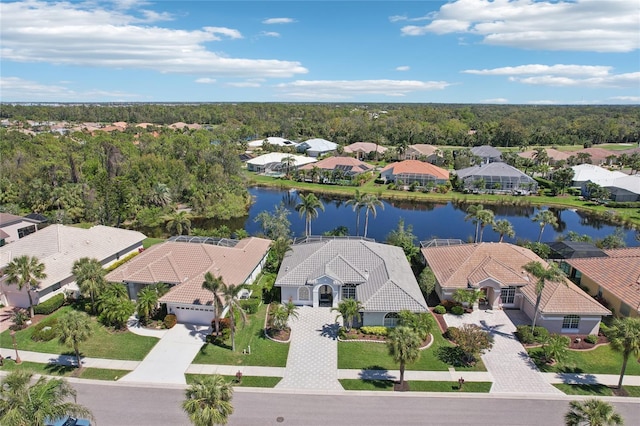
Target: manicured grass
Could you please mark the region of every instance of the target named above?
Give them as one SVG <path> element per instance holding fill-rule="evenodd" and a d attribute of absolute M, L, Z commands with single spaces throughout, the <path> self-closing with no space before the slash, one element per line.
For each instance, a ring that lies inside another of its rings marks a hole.
<path fill-rule="evenodd" d="M 245 387 L 252 387 L 273 388 L 283 379 L 279 377 L 257 376 L 243 376 L 241 383 L 237 384 L 235 376 L 223 376 L 224 378 L 234 386 Z M 189 374 L 185 374 L 187 384 L 192 384 L 195 378 L 200 377 L 205 377 L 206 375 Z"/>
<path fill-rule="evenodd" d="M 92 318 L 93 335 L 87 341 L 80 344 L 81 355 L 86 357 L 131 360 L 142 360 L 159 340 L 153 337 L 141 336 L 125 331 L 114 332 L 101 325 L 93 316 Z M 46 342 L 37 342 L 32 340 L 33 326 L 16 333 L 16 342 L 19 350 L 56 354 L 73 354 L 70 347 L 60 344 L 57 339 Z M 9 329 L 0 334 L 0 346 L 9 349 L 13 349 Z M 57 317 L 74 308 L 66 306 L 53 313 L 49 317 Z"/>
<path fill-rule="evenodd" d="M 598 384 L 589 385 L 585 384 L 581 385 L 561 384 L 552 385 L 567 395 L 583 395 L 606 396 L 613 396 L 613 390 L 607 386 Z"/>
<path fill-rule="evenodd" d="M 466 382 L 460 391 L 458 382 L 426 381 L 408 381 L 410 389 L 410 391 L 425 392 L 466 392 L 489 393 L 492 383 L 490 382 Z M 389 380 L 372 380 L 350 379 L 341 379 L 340 382 L 345 390 L 388 391 L 393 391 L 393 381 Z"/>
<path fill-rule="evenodd" d="M 541 371 L 548 372 L 582 373 L 591 374 L 611 374 L 618 375 L 622 366 L 622 355 L 612 350 L 608 344 L 589 351 L 569 351 L 565 361 L 552 366 L 537 363 Z M 628 363 L 625 374 L 628 375 L 640 375 L 640 364 L 632 356 Z M 527 350 L 535 361 L 538 355 L 542 350 L 540 347 Z"/>
<path fill-rule="evenodd" d="M 338 369 L 370 369 L 397 370 L 399 367 L 388 353 L 387 344 L 368 342 L 338 342 Z M 435 319 L 429 318 L 433 323 L 433 330 L 434 342 L 429 348 L 422 351 L 419 360 L 406 366 L 406 370 L 433 371 L 447 371 L 450 366 L 446 363 L 440 360 L 437 355 L 439 351 L 453 346 L 439 332 L 438 326 L 435 323 Z M 480 359 L 474 366 L 468 367 L 455 367 L 459 371 L 487 371 L 484 365 Z"/>
<path fill-rule="evenodd" d="M 623 386 L 623 387 L 631 397 L 633 397 L 640 398 L 640 386 Z"/>
<path fill-rule="evenodd" d="M 117 380 L 130 372 L 126 370 L 116 370 L 93 368 L 83 368 L 79 374 L 75 367 L 51 364 L 45 364 L 29 362 L 25 361 L 18 365 L 13 361 L 5 360 L 4 366 L 0 367 L 0 371 L 30 370 L 36 374 L 45 375 L 67 377 L 75 377 L 85 379 L 112 381 Z"/>
<path fill-rule="evenodd" d="M 236 352 L 232 352 L 229 341 L 229 347 L 222 347 L 211 344 L 205 344 L 194 360 L 193 364 L 247 365 L 285 367 L 289 348 L 289 344 L 275 342 L 263 336 L 263 329 L 267 306 L 263 304 L 258 310 L 256 314 L 250 315 L 245 326 L 240 323 L 236 332 Z M 242 354 L 243 350 L 251 346 L 251 354 Z"/>
<path fill-rule="evenodd" d="M 142 243 L 143 244 L 143 248 L 146 249 L 156 244 L 162 243 L 163 242 L 167 240 L 160 238 L 153 238 L 149 237 L 149 238 L 144 239 Z"/>

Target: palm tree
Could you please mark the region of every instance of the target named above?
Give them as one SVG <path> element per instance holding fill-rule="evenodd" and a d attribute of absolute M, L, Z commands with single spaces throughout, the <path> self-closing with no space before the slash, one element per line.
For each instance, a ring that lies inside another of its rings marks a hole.
<path fill-rule="evenodd" d="M 136 304 L 136 308 L 138 315 L 139 319 L 143 324 L 147 323 L 148 319 L 154 312 L 158 303 L 158 300 L 160 296 L 158 291 L 154 287 L 150 286 L 146 286 L 138 292 L 137 297 Z"/>
<path fill-rule="evenodd" d="M 537 242 L 541 242 L 543 232 L 545 227 L 550 224 L 555 228 L 558 224 L 556 216 L 549 210 L 540 210 L 532 219 L 533 222 L 538 222 L 540 227 L 540 231 L 539 236 Z"/>
<path fill-rule="evenodd" d="M 502 219 L 497 221 L 493 224 L 493 228 L 494 232 L 498 233 L 500 237 L 499 242 L 503 242 L 504 237 L 505 235 L 511 238 L 515 237 L 515 232 L 513 227 L 511 223 L 506 219 Z"/>
<path fill-rule="evenodd" d="M 186 398 L 182 404 L 183 410 L 187 413 L 192 424 L 199 426 L 204 426 L 223 425 L 227 424 L 229 416 L 234 412 L 231 402 L 233 395 L 233 387 L 222 376 L 217 375 L 200 377 L 196 378 L 186 391 Z"/>
<path fill-rule="evenodd" d="M 483 210 L 483 204 L 478 204 L 476 205 L 471 205 L 466 209 L 467 214 L 464 219 L 466 221 L 470 219 L 475 226 L 474 243 L 478 241 L 479 223 L 478 216 L 478 212 Z"/>
<path fill-rule="evenodd" d="M 167 231 L 172 234 L 182 235 L 186 230 L 186 234 L 189 235 L 191 228 L 191 215 L 185 211 L 181 211 L 169 217 L 166 226 Z"/>
<path fill-rule="evenodd" d="M 633 318 L 628 317 L 615 320 L 607 335 L 612 349 L 617 352 L 621 352 L 623 356 L 623 362 L 617 388 L 621 388 L 628 360 L 632 354 L 637 359 L 640 354 L 640 318 Z"/>
<path fill-rule="evenodd" d="M 377 207 L 384 209 L 384 205 L 375 195 L 371 194 L 366 194 L 362 199 L 362 206 L 365 210 L 365 219 L 364 236 L 366 239 L 368 228 L 369 213 L 372 212 L 374 219 L 377 215 Z"/>
<path fill-rule="evenodd" d="M 221 276 L 215 277 L 211 272 L 207 272 L 204 277 L 204 280 L 202 284 L 202 288 L 211 292 L 213 296 L 213 306 L 214 312 L 215 332 L 217 337 L 220 331 L 219 320 L 219 316 L 221 312 L 224 307 L 224 300 L 223 295 L 220 291 L 226 286 L 223 281 Z"/>
<path fill-rule="evenodd" d="M 156 182 L 152 188 L 150 196 L 150 202 L 155 205 L 160 207 L 164 207 L 172 203 L 172 198 L 170 190 L 168 186 L 164 183 Z"/>
<path fill-rule="evenodd" d="M 523 269 L 537 279 L 535 291 L 536 293 L 536 302 L 534 312 L 534 317 L 532 323 L 532 332 L 535 327 L 536 322 L 539 312 L 539 307 L 541 300 L 543 290 L 547 281 L 549 282 L 566 283 L 562 271 L 554 264 L 549 265 L 549 268 L 545 268 L 541 262 L 533 261 L 524 265 Z"/>
<path fill-rule="evenodd" d="M 59 332 L 60 334 L 59 339 L 60 343 L 65 344 L 72 347 L 75 353 L 77 362 L 77 367 L 80 368 L 81 364 L 79 348 L 79 343 L 86 341 L 92 335 L 93 331 L 90 318 L 86 313 L 79 311 L 72 310 L 61 317 L 58 322 Z"/>
<path fill-rule="evenodd" d="M 294 166 L 296 161 L 295 157 L 291 156 L 287 156 L 282 159 L 282 163 L 285 167 L 285 174 L 286 178 L 290 178 L 290 173 L 292 166 Z"/>
<path fill-rule="evenodd" d="M 305 217 L 305 235 L 310 237 L 311 233 L 311 221 L 318 216 L 320 210 L 324 211 L 325 208 L 323 204 L 312 192 L 307 195 L 300 195 L 301 202 L 296 205 L 295 210 L 299 212 L 300 217 Z"/>
<path fill-rule="evenodd" d="M 87 408 L 74 402 L 68 402 L 69 397 L 75 400 L 76 392 L 64 379 L 48 379 L 42 376 L 35 383 L 31 384 L 33 373 L 25 370 L 16 370 L 5 376 L 0 383 L 0 423 L 4 426 L 45 426 L 45 419 L 57 419 L 69 416 L 81 417 L 93 420 L 93 415 Z"/>
<path fill-rule="evenodd" d="M 346 330 L 350 331 L 353 325 L 353 320 L 360 315 L 359 314 L 363 307 L 360 301 L 352 298 L 346 298 L 338 303 L 337 307 L 331 309 L 331 311 L 337 311 L 338 315 L 336 319 L 342 317 L 344 321 Z"/>
<path fill-rule="evenodd" d="M 247 317 L 245 312 L 241 306 L 238 296 L 239 292 L 247 286 L 243 285 L 232 285 L 224 285 L 221 290 L 225 303 L 228 307 L 228 313 L 230 322 L 230 326 L 232 343 L 232 351 L 236 351 L 235 340 L 235 333 L 236 329 L 235 322 L 235 313 L 238 312 L 244 325 L 246 322 Z"/>
<path fill-rule="evenodd" d="M 39 280 L 46 279 L 46 274 L 44 273 L 45 265 L 39 261 L 37 257 L 32 257 L 27 255 L 23 255 L 12 260 L 7 266 L 4 271 L 7 276 L 7 284 L 16 284 L 19 291 L 26 287 L 29 300 L 30 317 L 34 316 L 33 302 L 31 292 L 37 290 L 39 284 Z"/>
<path fill-rule="evenodd" d="M 353 205 L 353 210 L 356 214 L 356 236 L 360 235 L 359 234 L 359 230 L 360 212 L 363 207 L 362 202 L 363 196 L 357 188 L 353 198 L 346 201 L 346 205 Z"/>
<path fill-rule="evenodd" d="M 76 279 L 76 282 L 82 294 L 90 296 L 92 309 L 92 313 L 96 314 L 96 308 L 95 301 L 100 292 L 105 289 L 106 283 L 105 276 L 106 272 L 103 268 L 99 260 L 86 257 L 84 257 L 74 262 L 72 272 Z"/>
<path fill-rule="evenodd" d="M 478 223 L 480 228 L 479 237 L 479 242 L 482 242 L 484 229 L 488 225 L 492 225 L 495 223 L 495 219 L 493 211 L 487 209 L 483 209 L 478 211 L 476 215 Z"/>
<path fill-rule="evenodd" d="M 406 326 L 397 326 L 389 334 L 387 342 L 389 353 L 393 358 L 395 363 L 399 363 L 400 375 L 400 385 L 404 384 L 404 377 L 405 367 L 407 363 L 412 363 L 418 360 L 420 356 L 420 351 L 419 349 L 422 342 L 418 333 Z"/>
<path fill-rule="evenodd" d="M 609 403 L 595 398 L 591 398 L 583 401 L 571 401 L 569 405 L 570 409 L 565 415 L 565 426 L 603 426 L 624 425 L 623 419 L 619 414 L 614 411 L 614 407 Z"/>

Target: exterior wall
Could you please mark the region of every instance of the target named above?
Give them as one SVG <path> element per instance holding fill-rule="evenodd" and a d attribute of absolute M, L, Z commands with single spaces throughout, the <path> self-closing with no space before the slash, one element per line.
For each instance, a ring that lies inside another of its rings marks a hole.
<path fill-rule="evenodd" d="M 614 314 L 616 316 L 640 317 L 640 315 L 637 308 L 635 309 L 628 305 L 623 306 L 623 301 L 606 289 L 601 286 L 590 278 L 584 275 L 582 275 L 580 279 L 580 285 L 586 288 L 588 293 L 593 296 L 600 294 L 607 302 L 607 306 Z M 625 314 L 628 309 L 629 313 Z"/>
<path fill-rule="evenodd" d="M 36 231 L 38 230 L 38 224 L 25 220 L 5 226 L 1 229 L 9 235 L 5 240 L 6 244 L 7 243 L 19 240 L 18 230 L 31 226 L 34 226 Z"/>
<path fill-rule="evenodd" d="M 310 286 L 306 286 L 308 287 L 310 296 L 309 300 L 299 300 L 299 287 L 281 287 L 281 303 L 287 303 L 290 299 L 295 305 L 314 306 L 313 297 L 313 290 Z"/>
<path fill-rule="evenodd" d="M 384 326 L 384 318 L 387 312 L 363 312 L 363 321 L 362 326 Z"/>
<path fill-rule="evenodd" d="M 601 318 L 597 316 L 580 316 L 579 324 L 577 329 L 562 329 L 564 315 L 541 315 L 536 324 L 546 328 L 550 333 L 554 334 L 598 334 Z"/>

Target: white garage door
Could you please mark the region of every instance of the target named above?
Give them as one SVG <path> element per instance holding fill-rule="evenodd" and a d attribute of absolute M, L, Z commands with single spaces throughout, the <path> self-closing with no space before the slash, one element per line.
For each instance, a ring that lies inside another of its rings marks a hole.
<path fill-rule="evenodd" d="M 176 316 L 179 323 L 195 324 L 200 325 L 210 325 L 214 317 L 213 308 L 194 305 L 178 305 L 173 307 L 173 312 Z"/>

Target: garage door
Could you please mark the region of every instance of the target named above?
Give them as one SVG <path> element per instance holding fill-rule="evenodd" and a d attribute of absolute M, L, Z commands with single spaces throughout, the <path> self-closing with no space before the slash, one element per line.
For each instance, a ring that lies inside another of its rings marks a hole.
<path fill-rule="evenodd" d="M 184 306 L 174 306 L 172 311 L 176 314 L 177 320 L 180 323 L 203 325 L 210 325 L 214 315 L 212 307 L 207 307 L 183 305 Z"/>

